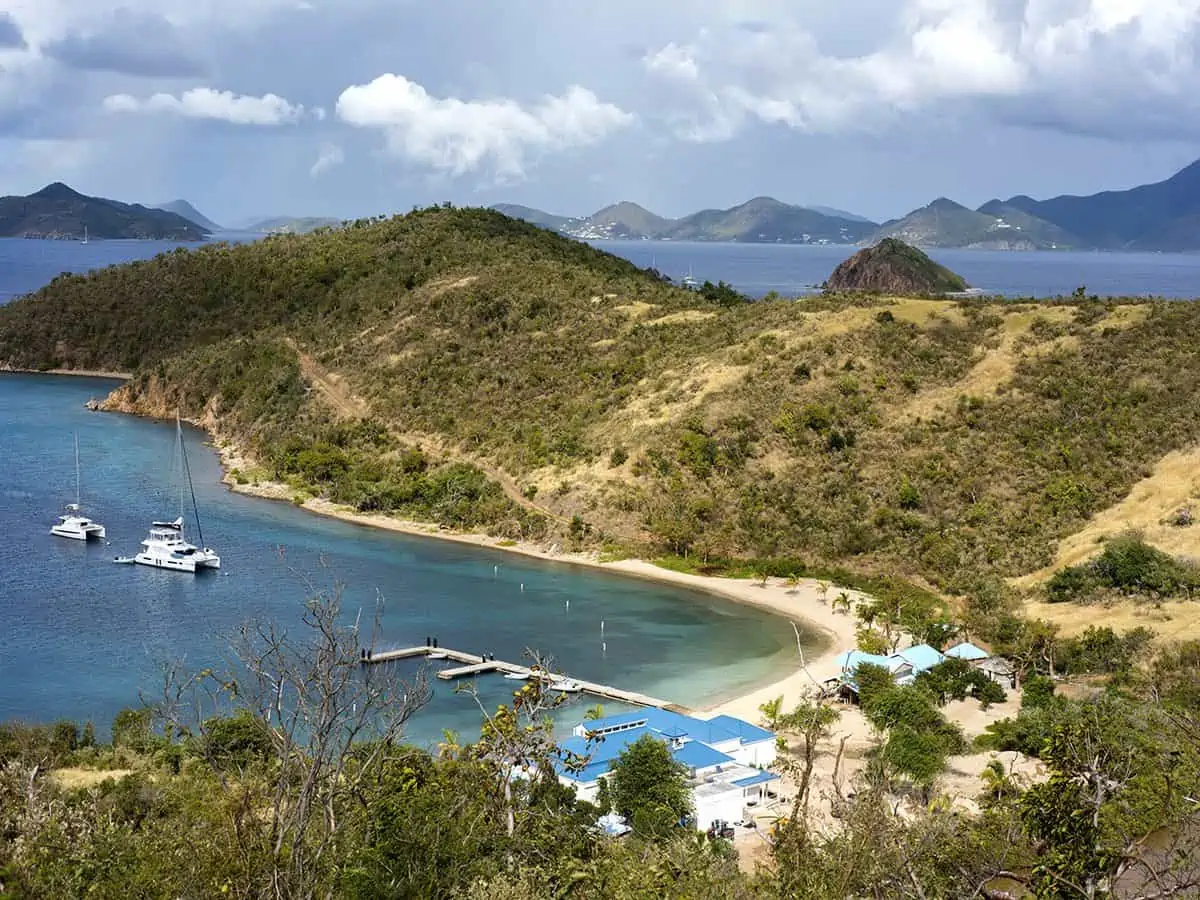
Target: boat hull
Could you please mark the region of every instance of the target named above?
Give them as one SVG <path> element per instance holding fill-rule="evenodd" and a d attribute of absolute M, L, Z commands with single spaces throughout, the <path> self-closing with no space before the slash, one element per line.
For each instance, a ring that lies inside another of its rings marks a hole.
<path fill-rule="evenodd" d="M 220 569 L 219 557 L 208 557 L 204 558 L 182 557 L 176 558 L 151 555 L 140 553 L 133 557 L 134 563 L 154 568 L 193 573 L 205 569 Z"/>
<path fill-rule="evenodd" d="M 101 526 L 95 526 L 83 529 L 79 529 L 61 526 L 51 526 L 50 532 L 52 535 L 74 540 L 85 541 L 92 539 L 103 539 L 106 535 L 105 529 Z"/>

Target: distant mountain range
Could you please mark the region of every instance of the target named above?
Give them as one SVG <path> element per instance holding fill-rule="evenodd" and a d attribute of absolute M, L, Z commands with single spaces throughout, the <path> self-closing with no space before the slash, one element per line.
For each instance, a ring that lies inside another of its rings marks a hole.
<path fill-rule="evenodd" d="M 625 201 L 606 207 L 587 217 L 565 217 L 523 206 L 503 204 L 492 207 L 498 211 L 580 239 L 631 239 L 833 244 L 856 243 L 876 231 L 876 224 L 861 217 L 826 208 L 822 211 L 809 207 L 787 204 L 769 197 L 759 197 L 732 208 L 703 210 L 678 219 L 663 218 L 632 202 Z"/>
<path fill-rule="evenodd" d="M 501 212 L 577 238 L 720 241 L 820 244 L 873 244 L 890 236 L 921 247 L 1014 250 L 1072 249 L 1085 250 L 1200 251 L 1200 164 L 1199 160 L 1164 181 L 1120 191 L 1110 191 L 1088 196 L 1061 196 L 1039 202 L 1023 195 L 1004 200 L 994 199 L 974 210 L 943 197 L 898 219 L 878 224 L 852 213 L 827 207 L 791 205 L 763 196 L 726 210 L 704 210 L 676 220 L 660 217 L 633 202 L 621 202 L 584 217 L 560 216 L 523 206 L 503 204 L 492 207 Z"/>
<path fill-rule="evenodd" d="M 57 181 L 29 196 L 7 196 L 0 198 L 0 236 L 58 239 L 152 239 L 185 241 L 202 240 L 208 236 L 208 230 L 173 212 L 101 198 L 86 196 Z"/>
<path fill-rule="evenodd" d="M 322 227 L 336 227 L 341 225 L 342 219 L 327 217 L 297 217 L 280 216 L 248 221 L 237 230 L 250 232 L 284 234 L 291 233 L 298 234 L 307 233 Z"/>
<path fill-rule="evenodd" d="M 155 204 L 154 208 L 174 213 L 210 232 L 218 232 L 227 230 L 206 217 L 187 201 L 182 199 L 177 199 L 167 203 Z"/>

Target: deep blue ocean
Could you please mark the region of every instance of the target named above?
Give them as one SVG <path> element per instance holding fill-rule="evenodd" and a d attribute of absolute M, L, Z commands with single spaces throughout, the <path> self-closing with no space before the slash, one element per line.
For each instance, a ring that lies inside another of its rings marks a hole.
<path fill-rule="evenodd" d="M 928 251 L 932 258 L 963 276 L 971 287 L 989 295 L 1044 298 L 1070 294 L 1083 285 L 1089 294 L 1104 296 L 1153 296 L 1177 299 L 1200 298 L 1200 254 L 1061 252 L 1013 252 L 937 249 Z M 749 296 L 760 297 L 773 290 L 785 296 L 802 294 L 823 283 L 840 263 L 859 249 L 855 246 L 641 241 L 593 241 L 593 245 L 625 257 L 643 267 L 651 266 L 678 281 L 690 273 L 699 281 L 725 280 Z"/>
<path fill-rule="evenodd" d="M 272 620 L 295 630 L 310 580 L 323 589 L 343 583 L 346 615 L 369 614 L 378 595 L 386 603 L 380 645 L 419 644 L 433 634 L 446 646 L 518 660 L 526 647 L 550 654 L 571 674 L 698 705 L 735 692 L 776 672 L 794 652 L 790 625 L 766 614 L 681 589 L 481 549 L 376 531 L 310 515 L 289 505 L 232 494 L 220 483 L 217 459 L 198 432 L 186 433 L 206 542 L 222 553 L 223 569 L 206 577 L 111 564 L 115 554 L 133 554 L 150 520 L 177 512 L 176 476 L 171 467 L 174 425 L 84 410 L 86 400 L 106 394 L 115 383 L 93 379 L 0 374 L 0 718 L 48 721 L 63 717 L 93 720 L 102 730 L 120 708 L 155 697 L 162 663 L 182 659 L 195 668 L 220 667 L 228 656 L 225 637 L 246 619 Z M 1090 293 L 1190 298 L 1200 295 L 1200 256 L 1154 254 L 997 253 L 939 250 L 932 255 L 987 292 L 1013 296 L 1053 296 L 1085 285 Z M 597 245 L 672 276 L 727 281 L 751 295 L 801 293 L 822 281 L 853 247 L 598 241 Z M 177 246 L 166 242 L 93 241 L 89 243 L 0 239 L 0 304 L 43 285 L 56 275 L 150 256 Z M 108 545 L 83 545 L 49 536 L 48 525 L 74 494 L 73 431 L 79 435 L 85 505 L 108 529 Z M 470 735 L 479 726 L 475 702 L 434 680 L 435 702 L 409 726 L 414 740 L 432 742 L 448 727 Z M 485 703 L 501 703 L 512 684 L 494 676 L 479 681 Z M 593 702 L 581 697 L 566 720 Z"/>

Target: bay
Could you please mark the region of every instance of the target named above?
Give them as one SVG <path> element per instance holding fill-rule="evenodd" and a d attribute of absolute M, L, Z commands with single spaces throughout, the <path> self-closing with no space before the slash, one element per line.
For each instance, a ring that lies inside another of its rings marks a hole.
<path fill-rule="evenodd" d="M 379 647 L 418 645 L 435 635 L 443 646 L 519 661 L 527 648 L 551 655 L 569 674 L 694 705 L 739 692 L 780 672 L 796 653 L 790 625 L 766 613 L 693 591 L 490 550 L 370 529 L 310 514 L 291 505 L 232 493 L 220 481 L 220 464 L 200 432 L 188 429 L 186 436 L 205 542 L 221 552 L 222 570 L 197 576 L 112 564 L 113 556 L 135 553 L 150 520 L 179 513 L 178 479 L 171 468 L 174 424 L 85 410 L 86 400 L 108 393 L 116 381 L 58 376 L 9 374 L 0 376 L 0 625 L 0 720 L 90 719 L 103 729 L 119 709 L 156 696 L 161 663 L 183 659 L 193 669 L 220 665 L 227 657 L 225 637 L 246 620 L 275 621 L 296 634 L 309 586 L 329 590 L 342 583 L 345 617 L 369 620 L 377 597 L 384 601 Z M 448 727 L 469 736 L 478 732 L 479 714 L 473 699 L 434 679 L 435 700 L 408 729 L 414 740 L 431 743 Z M 84 507 L 108 528 L 108 544 L 83 544 L 50 536 L 48 528 L 61 506 L 75 497 L 72 433 L 79 434 Z M 512 683 L 493 675 L 479 680 L 481 701 L 490 709 L 510 695 Z M 581 696 L 561 718 L 577 720 L 593 701 Z"/>

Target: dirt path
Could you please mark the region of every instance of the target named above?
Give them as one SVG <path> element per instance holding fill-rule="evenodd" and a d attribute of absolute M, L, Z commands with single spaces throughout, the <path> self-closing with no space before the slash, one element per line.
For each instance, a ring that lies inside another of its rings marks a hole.
<path fill-rule="evenodd" d="M 566 518 L 530 500 L 511 476 L 486 460 L 450 445 L 438 436 L 400 431 L 388 425 L 388 433 L 398 441 L 430 447 L 439 455 L 451 460 L 467 463 L 479 469 L 499 485 L 510 500 L 526 510 L 544 516 L 555 523 L 566 524 Z M 288 343 L 297 354 L 303 377 L 310 382 L 337 414 L 350 419 L 363 419 L 372 417 L 370 405 L 351 391 L 340 376 L 331 372 L 306 353 L 289 338 Z"/>

